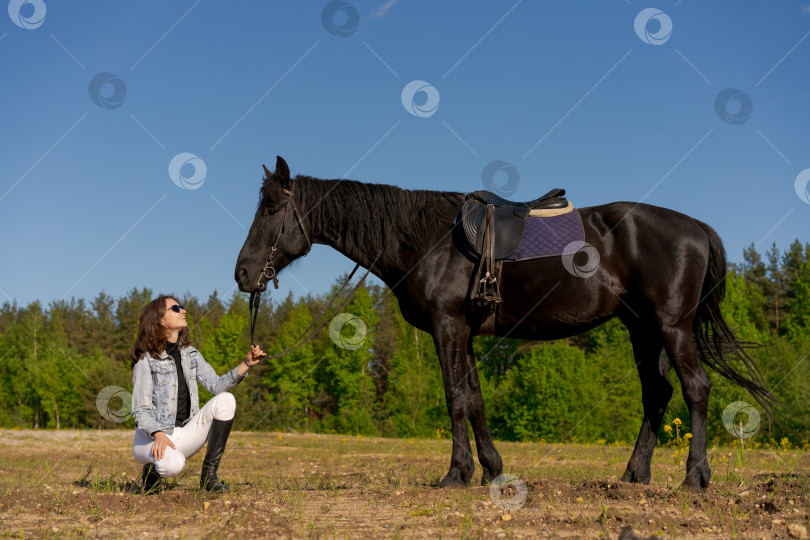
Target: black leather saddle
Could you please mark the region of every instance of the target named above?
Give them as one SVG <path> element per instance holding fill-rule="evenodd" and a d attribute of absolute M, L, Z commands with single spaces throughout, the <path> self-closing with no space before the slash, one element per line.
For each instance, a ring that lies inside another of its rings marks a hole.
<path fill-rule="evenodd" d="M 494 238 L 492 256 L 497 260 L 508 258 L 515 253 L 520 245 L 528 216 L 531 210 L 567 208 L 568 204 L 564 189 L 553 189 L 543 196 L 527 202 L 515 202 L 506 200 L 488 191 L 478 191 L 467 194 L 461 213 L 462 224 L 469 245 L 479 257 L 484 251 L 484 240 L 486 229 L 487 205 L 493 205 L 493 214 L 492 233 Z"/>
<path fill-rule="evenodd" d="M 554 189 L 539 198 L 525 202 L 515 202 L 504 199 L 488 191 L 477 191 L 468 194 L 460 212 L 462 226 L 469 246 L 479 258 L 475 276 L 470 288 L 470 300 L 486 305 L 501 302 L 498 282 L 502 261 L 513 255 L 518 249 L 521 243 L 526 225 L 527 218 L 533 209 L 563 209 L 568 207 L 568 201 L 564 197 L 565 189 Z"/>
<path fill-rule="evenodd" d="M 530 201 L 522 202 L 516 202 L 507 200 L 491 192 L 483 190 L 472 192 L 466 195 L 467 199 L 473 198 L 485 204 L 490 203 L 497 207 L 509 207 L 537 209 L 565 208 L 569 202 L 563 197 L 566 194 L 564 189 L 555 188 L 539 198 Z"/>

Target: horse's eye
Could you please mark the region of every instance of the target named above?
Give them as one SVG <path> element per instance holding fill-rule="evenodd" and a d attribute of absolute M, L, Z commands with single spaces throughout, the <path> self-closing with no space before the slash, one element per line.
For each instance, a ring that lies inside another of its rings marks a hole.
<path fill-rule="evenodd" d="M 271 217 L 274 213 L 274 212 L 270 207 L 266 207 L 264 210 L 264 215 L 268 217 Z"/>

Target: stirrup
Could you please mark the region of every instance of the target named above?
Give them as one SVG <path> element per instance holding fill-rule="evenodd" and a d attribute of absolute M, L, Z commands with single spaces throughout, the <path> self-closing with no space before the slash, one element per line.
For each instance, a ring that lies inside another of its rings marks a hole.
<path fill-rule="evenodd" d="M 500 295 L 497 277 L 488 273 L 478 282 L 478 287 L 473 296 L 473 300 L 482 304 L 495 303 L 499 303 L 503 301 Z"/>

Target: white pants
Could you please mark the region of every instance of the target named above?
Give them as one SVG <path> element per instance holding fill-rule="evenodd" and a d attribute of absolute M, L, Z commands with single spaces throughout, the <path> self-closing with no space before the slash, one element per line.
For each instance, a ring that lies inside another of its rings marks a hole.
<path fill-rule="evenodd" d="M 233 419 L 236 405 L 234 396 L 227 391 L 216 395 L 210 400 L 182 427 L 175 427 L 172 434 L 168 436 L 176 448 L 166 447 L 163 458 L 156 461 L 151 453 L 154 442 L 148 435 L 141 430 L 137 428 L 133 444 L 133 455 L 136 461 L 141 464 L 154 463 L 156 472 L 163 478 L 177 476 L 183 471 L 186 460 L 198 452 L 207 441 L 210 428 L 214 419 L 224 421 Z"/>

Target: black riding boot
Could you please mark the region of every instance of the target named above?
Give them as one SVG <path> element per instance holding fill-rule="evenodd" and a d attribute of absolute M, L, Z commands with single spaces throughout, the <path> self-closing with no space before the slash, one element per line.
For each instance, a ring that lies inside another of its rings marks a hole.
<path fill-rule="evenodd" d="M 227 442 L 231 429 L 233 423 L 233 419 L 224 421 L 214 419 L 209 432 L 206 455 L 203 462 L 200 483 L 200 487 L 212 493 L 222 493 L 229 490 L 228 486 L 220 481 L 217 476 L 217 470 Z"/>
<path fill-rule="evenodd" d="M 154 464 L 149 463 L 143 466 L 142 475 L 143 486 L 142 491 L 143 494 L 153 494 L 160 493 L 163 487 L 162 482 L 162 477 L 156 472 Z"/>

